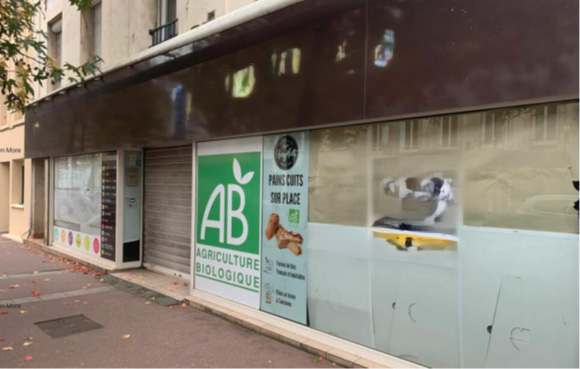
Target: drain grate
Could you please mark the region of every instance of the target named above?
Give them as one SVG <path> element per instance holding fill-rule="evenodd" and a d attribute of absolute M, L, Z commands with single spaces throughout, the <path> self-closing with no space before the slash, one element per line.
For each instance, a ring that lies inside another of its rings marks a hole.
<path fill-rule="evenodd" d="M 59 338 L 102 328 L 104 328 L 99 324 L 93 321 L 82 314 L 66 317 L 40 322 L 36 322 L 35 324 L 48 335 L 53 338 Z"/>

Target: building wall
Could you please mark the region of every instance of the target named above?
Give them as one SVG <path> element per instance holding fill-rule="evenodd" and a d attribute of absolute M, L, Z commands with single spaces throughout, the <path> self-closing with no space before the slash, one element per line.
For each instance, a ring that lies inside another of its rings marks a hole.
<path fill-rule="evenodd" d="M 101 2 L 102 16 L 102 55 L 103 63 L 99 66 L 103 70 L 145 50 L 151 46 L 151 36 L 148 31 L 158 26 L 158 0 L 95 0 Z M 90 33 L 86 32 L 87 22 L 87 12 L 81 13 L 66 0 L 49 1 L 44 14 L 38 17 L 38 27 L 48 33 L 50 23 L 61 17 L 62 21 L 62 65 L 67 62 L 75 65 L 79 65 L 87 61 L 87 51 Z M 179 34 L 183 33 L 208 21 L 208 13 L 214 11 L 216 18 L 253 2 L 252 0 L 177 0 L 176 10 L 179 23 L 178 30 Z M 48 82 L 41 86 L 36 86 L 36 99 L 56 89 L 53 83 Z M 68 75 L 61 81 L 61 86 L 69 85 Z"/>
<path fill-rule="evenodd" d="M 245 6 L 254 2 L 254 0 L 182 0 L 177 2 L 177 17 L 179 21 L 179 34 L 183 33 L 195 27 L 208 22 L 208 14 L 213 11 L 216 18 Z"/>
<path fill-rule="evenodd" d="M 151 43 L 151 38 L 148 31 L 156 26 L 157 6 L 157 0 L 100 0 L 102 12 L 102 55 L 103 63 L 99 66 L 102 70 L 147 49 Z M 59 18 L 62 18 L 62 65 L 67 62 L 73 65 L 79 65 L 87 61 L 88 56 L 86 51 L 90 42 L 90 33 L 84 29 L 87 25 L 88 10 L 84 13 L 79 12 L 76 7 L 71 5 L 68 0 L 55 0 L 50 3 L 44 14 L 38 17 L 38 27 L 48 33 L 50 23 Z M 49 82 L 42 86 L 36 86 L 36 98 L 41 97 L 55 89 L 54 84 Z M 65 86 L 70 83 L 65 76 L 60 86 Z"/>
<path fill-rule="evenodd" d="M 23 119 L 15 120 L 14 118 L 18 116 L 18 113 L 8 111 L 3 104 L 0 108 L 0 113 L 4 118 L 6 123 L 0 127 L 0 232 L 8 232 L 9 237 L 19 240 L 27 233 L 30 227 L 30 199 L 31 159 L 24 160 L 24 128 Z M 20 165 L 24 164 L 24 187 L 21 186 L 21 176 Z M 24 197 L 24 201 L 21 205 L 17 200 L 20 196 L 22 190 Z"/>
<path fill-rule="evenodd" d="M 104 61 L 104 69 L 147 49 L 151 43 L 151 37 L 148 30 L 155 28 L 156 24 L 157 10 L 157 0 L 102 0 L 102 17 L 103 43 L 102 47 L 103 53 L 102 57 Z"/>

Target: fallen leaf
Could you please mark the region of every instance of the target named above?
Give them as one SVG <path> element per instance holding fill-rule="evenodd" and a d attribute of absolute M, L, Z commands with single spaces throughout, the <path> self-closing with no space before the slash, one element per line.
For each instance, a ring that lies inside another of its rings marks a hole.
<path fill-rule="evenodd" d="M 145 304 L 151 304 L 151 302 L 150 301 L 146 301 Z"/>
<path fill-rule="evenodd" d="M 29 311 L 24 310 L 20 310 L 20 314 L 25 314 Z"/>
<path fill-rule="evenodd" d="M 78 303 L 82 301 L 79 300 L 74 300 L 74 303 Z"/>
<path fill-rule="evenodd" d="M 37 297 L 40 295 L 40 292 L 36 290 L 33 290 L 32 292 L 32 296 Z"/>
<path fill-rule="evenodd" d="M 125 339 L 127 339 L 131 337 L 131 335 L 129 334 L 125 334 L 120 338 Z"/>
<path fill-rule="evenodd" d="M 0 315 L 4 315 L 8 314 L 8 311 L 6 310 L 2 310 L 1 312 L 0 310 Z"/>
<path fill-rule="evenodd" d="M 17 284 L 13 285 L 11 285 L 10 284 L 9 289 L 14 289 L 19 287 L 19 285 Z"/>
<path fill-rule="evenodd" d="M 38 274 L 38 271 L 33 271 L 33 274 Z"/>
<path fill-rule="evenodd" d="M 24 359 L 24 361 L 33 361 L 33 357 L 29 355 L 30 356 L 26 356 Z"/>
<path fill-rule="evenodd" d="M 34 342 L 30 341 L 25 341 L 23 344 L 23 346 L 28 346 L 32 344 Z"/>
<path fill-rule="evenodd" d="M 37 284 L 39 282 L 35 280 L 34 280 L 30 282 L 33 284 Z"/>
<path fill-rule="evenodd" d="M 88 304 L 88 302 L 86 301 L 84 302 L 82 303 L 84 304 Z"/>
<path fill-rule="evenodd" d="M 183 281 L 183 286 L 186 286 L 187 288 L 188 284 L 189 283 L 184 282 Z"/>
<path fill-rule="evenodd" d="M 149 300 L 154 301 L 155 300 L 155 296 L 152 296 L 152 298 L 151 296 Z"/>
<path fill-rule="evenodd" d="M 98 282 L 104 282 L 104 279 L 102 278 L 98 280 L 100 281 Z"/>
<path fill-rule="evenodd" d="M 183 302 L 181 305 L 181 307 L 187 307 L 188 306 L 187 303 Z"/>
<path fill-rule="evenodd" d="M 89 283 L 85 285 L 88 287 L 90 287 L 92 285 Z"/>
<path fill-rule="evenodd" d="M 173 284 L 176 285 L 179 283 L 176 281 L 174 281 Z"/>
<path fill-rule="evenodd" d="M 13 349 L 13 347 L 9 346 L 5 346 L 7 347 L 3 347 L 2 350 L 5 351 L 12 351 Z"/>

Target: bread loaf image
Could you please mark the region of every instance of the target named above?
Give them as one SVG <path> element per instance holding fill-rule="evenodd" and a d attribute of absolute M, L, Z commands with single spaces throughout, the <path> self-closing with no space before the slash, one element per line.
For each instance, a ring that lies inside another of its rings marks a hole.
<path fill-rule="evenodd" d="M 300 244 L 293 242 L 289 242 L 287 246 L 288 249 L 296 256 L 298 256 L 302 254 L 302 248 L 300 245 Z"/>
<path fill-rule="evenodd" d="M 274 213 L 272 213 L 269 218 L 265 233 L 267 240 L 271 240 L 274 236 L 276 233 L 280 224 L 280 218 L 278 214 Z"/>
<path fill-rule="evenodd" d="M 296 256 L 302 255 L 302 244 L 304 240 L 301 234 L 292 232 L 285 229 L 280 223 L 280 218 L 278 214 L 272 213 L 269 218 L 266 228 L 265 233 L 267 240 L 270 240 L 275 237 L 277 245 L 279 249 L 288 249 Z"/>
<path fill-rule="evenodd" d="M 303 243 L 303 238 L 300 234 L 294 233 L 285 229 L 284 227 L 280 225 L 276 233 L 276 238 L 278 242 L 285 239 L 289 240 L 289 241 L 301 244 Z"/>

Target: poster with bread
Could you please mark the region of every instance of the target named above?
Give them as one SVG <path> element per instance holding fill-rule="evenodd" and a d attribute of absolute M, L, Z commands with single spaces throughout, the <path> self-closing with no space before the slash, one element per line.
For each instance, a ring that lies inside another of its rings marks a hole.
<path fill-rule="evenodd" d="M 309 135 L 308 131 L 289 134 L 280 134 L 264 137 L 263 166 L 262 231 L 262 276 L 263 286 L 261 300 L 261 309 L 306 325 L 306 307 L 307 297 L 306 268 L 308 205 L 308 195 Z"/>

